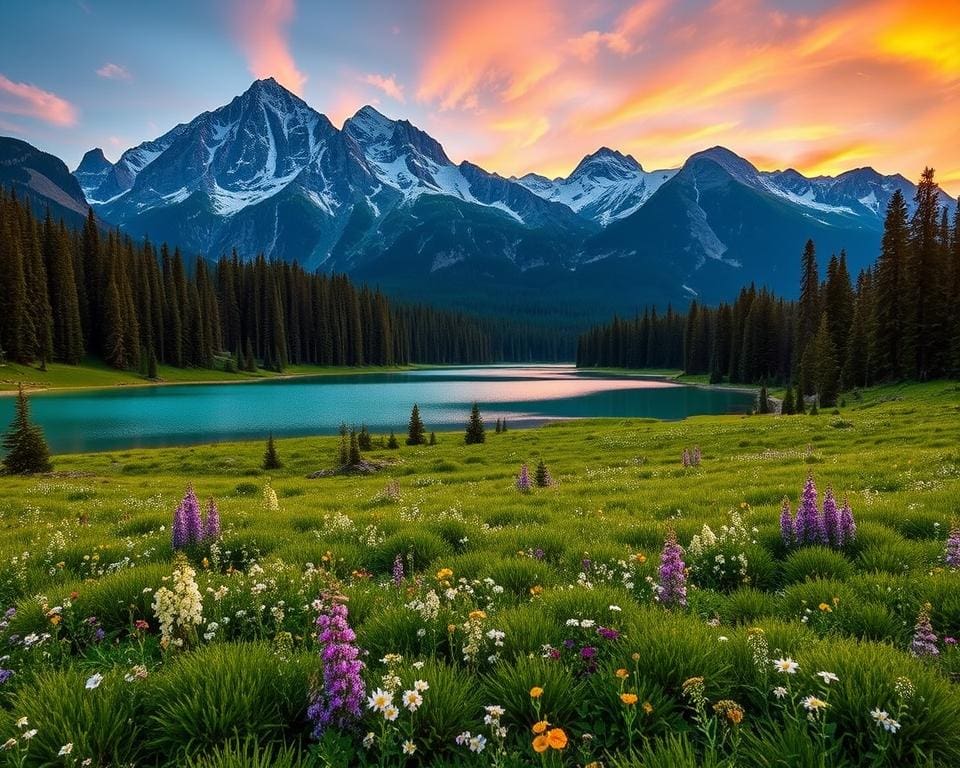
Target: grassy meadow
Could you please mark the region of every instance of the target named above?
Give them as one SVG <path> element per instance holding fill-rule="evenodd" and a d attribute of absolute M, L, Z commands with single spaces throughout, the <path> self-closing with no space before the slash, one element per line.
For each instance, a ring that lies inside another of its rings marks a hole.
<path fill-rule="evenodd" d="M 306 478 L 336 464 L 337 438 L 277 440 L 282 469 L 262 471 L 263 442 L 56 456 L 52 476 L 0 479 L 0 611 L 0 723 L 0 765 L 22 766 L 529 766 L 947 766 L 960 764 L 960 649 L 960 572 L 944 565 L 951 518 L 960 514 L 960 386 L 949 382 L 873 389 L 817 416 L 696 417 L 680 422 L 593 420 L 495 434 L 489 423 L 485 445 L 464 445 L 462 433 L 438 433 L 438 445 L 368 451 L 364 458 L 390 462 L 377 474 Z M 317 638 L 318 596 L 344 596 L 350 628 L 338 640 L 359 650 L 364 690 L 361 718 L 346 717 L 315 739 L 311 698 L 329 696 Z M 809 472 L 822 496 L 829 487 L 853 509 L 858 533 L 842 547 L 784 545 L 779 520 L 785 495 L 794 511 Z M 189 565 L 171 550 L 171 521 L 189 483 L 201 501 L 215 496 L 221 521 L 220 537 L 186 549 Z M 684 549 L 687 606 L 658 602 L 661 550 L 671 529 Z M 542 457 L 555 484 L 523 493 L 515 485 L 522 462 L 533 470 Z M 927 603 L 937 655 L 910 653 L 915 624 Z M 684 468 L 680 453 L 700 447 L 701 465 Z M 155 611 L 161 590 L 176 599 Z"/>

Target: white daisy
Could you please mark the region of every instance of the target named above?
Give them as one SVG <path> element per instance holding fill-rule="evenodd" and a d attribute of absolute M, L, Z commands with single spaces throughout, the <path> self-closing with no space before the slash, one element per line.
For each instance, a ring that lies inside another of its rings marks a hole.
<path fill-rule="evenodd" d="M 799 664 L 788 656 L 787 658 L 781 658 L 773 661 L 773 664 L 776 670 L 781 673 L 791 674 L 795 674 L 799 668 Z"/>

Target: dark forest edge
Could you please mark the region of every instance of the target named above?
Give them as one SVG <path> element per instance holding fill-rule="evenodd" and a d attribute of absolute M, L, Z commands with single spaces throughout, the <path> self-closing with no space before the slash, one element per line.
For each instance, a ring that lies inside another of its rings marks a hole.
<path fill-rule="evenodd" d="M 355 285 L 344 275 L 309 274 L 296 264 L 268 261 L 262 256 L 243 262 L 236 252 L 214 264 L 201 257 L 188 264 L 178 249 L 136 242 L 116 230 L 103 231 L 91 212 L 82 228 L 76 230 L 46 214 L 42 219 L 34 215 L 28 202 L 0 189 L 0 358 L 45 369 L 49 361 L 77 365 L 89 357 L 154 380 L 164 365 L 180 369 L 219 369 L 227 373 L 264 369 L 278 373 L 297 366 L 402 366 L 415 363 L 454 364 L 569 359 L 562 346 L 541 330 L 503 320 L 471 317 L 460 313 L 392 302 L 377 290 Z"/>
<path fill-rule="evenodd" d="M 631 319 L 614 318 L 610 323 L 590 329 L 577 340 L 577 367 L 681 369 L 686 375 L 708 375 L 710 383 L 777 384 L 816 398 L 821 405 L 834 405 L 839 393 L 884 382 L 960 377 L 960 204 L 955 211 L 951 227 L 947 207 L 939 207 L 933 169 L 924 170 L 916 194 L 917 209 L 910 219 L 902 192 L 895 192 L 886 211 L 880 255 L 872 267 L 862 271 L 853 284 L 847 268 L 845 254 L 832 255 L 821 283 L 814 241 L 807 241 L 801 259 L 800 299 L 788 301 L 754 285 L 744 288 L 734 302 L 708 308 L 694 300 L 685 314 L 671 310 L 658 314 L 655 308 Z"/>

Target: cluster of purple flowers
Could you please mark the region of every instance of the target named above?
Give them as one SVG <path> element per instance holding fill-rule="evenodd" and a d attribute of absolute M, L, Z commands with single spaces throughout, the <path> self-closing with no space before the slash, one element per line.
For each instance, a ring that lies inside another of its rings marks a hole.
<path fill-rule="evenodd" d="M 399 587 L 402 583 L 405 577 L 403 558 L 401 554 L 397 553 L 395 557 L 392 569 L 392 579 L 395 587 Z"/>
<path fill-rule="evenodd" d="M 545 656 L 554 661 L 562 661 L 565 655 L 581 665 L 577 673 L 583 676 L 595 674 L 599 668 L 601 647 L 593 644 L 591 640 L 587 639 L 578 640 L 573 638 L 566 638 L 559 648 L 550 647 Z M 602 640 L 610 642 L 618 640 L 622 634 L 617 630 L 609 627 L 599 626 L 596 630 L 596 636 Z M 586 627 L 588 623 L 586 619 L 581 626 Z M 592 626 L 593 622 L 588 622 Z"/>
<path fill-rule="evenodd" d="M 931 605 L 925 604 L 919 612 L 910 648 L 911 653 L 917 657 L 931 657 L 940 655 L 937 643 L 937 636 L 933 629 L 930 617 Z"/>
<path fill-rule="evenodd" d="M 523 493 L 529 493 L 532 487 L 532 483 L 527 464 L 523 463 L 519 474 L 516 479 L 516 486 L 517 490 Z"/>
<path fill-rule="evenodd" d="M 684 468 L 696 467 L 700 465 L 702 457 L 700 446 L 695 446 L 691 451 L 684 447 L 681 457 L 682 464 Z"/>
<path fill-rule="evenodd" d="M 806 480 L 796 515 L 791 514 L 789 501 L 784 497 L 780 515 L 781 538 L 785 546 L 789 547 L 810 544 L 818 544 L 842 548 L 856 537 L 856 525 L 849 502 L 845 500 L 843 507 L 839 508 L 832 490 L 828 488 L 824 496 L 822 511 L 818 506 L 818 494 L 812 473 Z"/>
<path fill-rule="evenodd" d="M 214 498 L 209 498 L 205 517 L 201 516 L 200 505 L 192 486 L 188 486 L 184 496 L 174 513 L 172 532 L 172 544 L 174 549 L 181 549 L 198 544 L 215 540 L 220 536 L 221 526 L 219 513 Z"/>
<path fill-rule="evenodd" d="M 685 607 L 687 603 L 686 568 L 683 558 L 683 550 L 677 540 L 676 533 L 671 530 L 666 538 L 660 561 L 658 572 L 659 579 L 654 596 L 659 603 L 667 607 L 677 606 Z"/>
<path fill-rule="evenodd" d="M 946 544 L 945 561 L 948 566 L 952 568 L 960 568 L 960 522 L 954 520 L 951 525 Z"/>
<path fill-rule="evenodd" d="M 361 674 L 364 665 L 360 658 L 360 651 L 355 642 L 357 637 L 349 624 L 347 607 L 339 597 L 329 597 L 315 602 L 319 613 L 316 622 L 323 674 L 323 688 L 315 692 L 307 713 L 314 725 L 313 736 L 319 739 L 329 727 L 346 729 L 362 717 L 362 705 L 365 695 L 365 686 Z"/>

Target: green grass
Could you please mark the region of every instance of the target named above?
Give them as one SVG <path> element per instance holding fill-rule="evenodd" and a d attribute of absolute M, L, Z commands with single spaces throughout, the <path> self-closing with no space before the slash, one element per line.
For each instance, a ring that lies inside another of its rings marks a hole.
<path fill-rule="evenodd" d="M 56 764 L 60 743 L 69 740 L 98 766 L 129 759 L 144 765 L 296 764 L 341 765 L 399 761 L 400 735 L 410 733 L 424 765 L 489 765 L 495 741 L 478 757 L 452 740 L 461 731 L 486 734 L 483 705 L 505 706 L 504 766 L 540 765 L 529 728 L 537 718 L 528 689 L 544 686 L 543 715 L 570 736 L 568 748 L 548 753 L 551 764 L 730 765 L 735 733 L 712 715 L 712 703 L 732 698 L 745 709 L 737 765 L 951 765 L 960 760 L 960 663 L 956 646 L 942 645 L 939 659 L 918 661 L 907 652 L 917 612 L 928 601 L 938 636 L 960 636 L 960 574 L 943 568 L 944 542 L 960 496 L 960 385 L 934 382 L 849 393 L 838 415 L 697 417 L 678 422 L 591 420 L 487 435 L 487 444 L 466 447 L 458 433 L 440 433 L 438 446 L 374 451 L 368 457 L 392 462 L 380 474 L 307 480 L 306 474 L 333 465 L 336 438 L 278 439 L 282 470 L 262 472 L 262 442 L 55 456 L 55 475 L 0 479 L 0 603 L 18 610 L 0 636 L 50 633 L 35 651 L 16 644 L 0 666 L 15 670 L 0 699 L 0 740 L 16 733 L 15 718 L 26 715 L 41 734 L 26 753 L 26 765 Z M 329 733 L 313 750 L 303 697 L 321 678 L 310 601 L 330 588 L 343 591 L 365 660 L 368 687 L 383 685 L 385 653 L 403 654 L 396 670 L 406 687 L 419 677 L 431 683 L 415 716 L 406 711 L 381 734 L 382 718 L 367 712 L 357 734 Z M 218 500 L 224 533 L 218 548 L 192 551 L 205 616 L 195 650 L 162 653 L 151 596 L 172 574 L 171 516 L 188 483 Z M 689 607 L 665 610 L 651 598 L 663 538 L 672 527 L 685 548 L 706 524 L 719 533 L 735 510 L 742 516 L 749 541 L 728 551 L 747 554 L 746 578 L 690 572 Z M 808 472 L 852 505 L 859 529 L 857 541 L 843 550 L 784 550 L 777 525 L 782 497 L 796 501 Z M 794 695 L 827 694 L 827 755 L 802 711 L 795 720 L 770 693 L 785 681 Z M 711 727 L 727 737 L 714 750 L 698 728 L 682 683 L 703 676 Z M 522 495 L 513 486 L 522 461 L 533 465 L 543 456 L 558 485 Z M 762 628 L 769 657 L 792 656 L 801 672 L 788 678 L 754 662 L 757 627 Z M 631 738 L 620 699 L 619 668 L 628 670 L 623 689 L 640 696 Z M 877 706 L 900 718 L 902 729 L 887 740 L 869 713 Z M 483 611 L 478 652 L 463 658 L 473 611 Z M 700 468 L 682 469 L 680 451 L 698 444 L 704 455 Z M 435 616 L 424 618 L 416 604 L 435 588 L 441 600 Z M 396 555 L 405 562 L 405 581 L 399 590 L 389 580 Z M 262 489 L 268 482 L 279 496 L 279 511 L 264 507 Z M 915 692 L 906 704 L 898 695 L 898 677 L 908 677 Z M 823 669 L 841 678 L 825 691 L 814 673 Z M 100 689 L 85 690 L 82 682 L 96 672 L 106 676 Z M 616 628 L 619 640 L 598 638 L 596 625 Z M 123 682 L 137 664 L 145 667 L 147 679 Z M 373 730 L 378 743 L 367 753 L 359 738 Z M 581 658 L 584 645 L 597 649 L 593 659 Z M 485 633 L 503 631 L 502 646 Z"/>
<path fill-rule="evenodd" d="M 164 365 L 158 366 L 158 380 L 154 381 L 136 373 L 114 369 L 95 359 L 87 359 L 83 364 L 74 366 L 57 363 L 48 363 L 46 371 L 42 371 L 36 366 L 8 362 L 0 365 L 0 392 L 14 392 L 21 382 L 27 389 L 62 389 L 99 388 L 142 385 L 196 383 L 223 383 L 253 381 L 284 376 L 308 376 L 389 372 L 409 369 L 413 366 L 380 367 L 376 366 L 361 367 L 298 365 L 290 365 L 281 373 L 260 369 L 255 372 L 228 372 L 221 369 L 191 368 L 180 368 Z"/>

